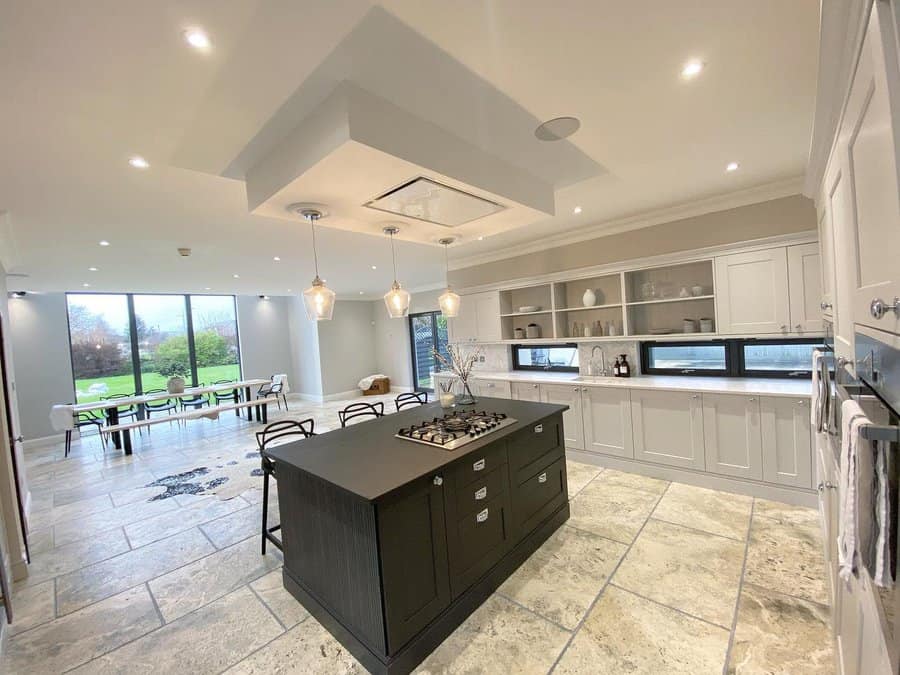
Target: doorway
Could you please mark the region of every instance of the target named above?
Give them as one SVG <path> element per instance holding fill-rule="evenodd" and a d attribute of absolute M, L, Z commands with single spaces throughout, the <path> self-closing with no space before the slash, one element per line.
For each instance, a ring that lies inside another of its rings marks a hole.
<path fill-rule="evenodd" d="M 432 380 L 432 375 L 435 369 L 434 349 L 446 357 L 448 340 L 447 320 L 440 311 L 409 314 L 410 337 L 413 379 L 413 386 L 415 391 L 433 391 Z"/>

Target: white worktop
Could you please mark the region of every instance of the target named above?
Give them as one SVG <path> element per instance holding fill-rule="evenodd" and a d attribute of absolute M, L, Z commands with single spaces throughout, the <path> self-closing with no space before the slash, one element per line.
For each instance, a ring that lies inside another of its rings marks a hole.
<path fill-rule="evenodd" d="M 562 372 L 514 371 L 473 371 L 471 378 L 480 379 L 553 384 L 570 384 L 577 386 L 620 387 L 635 389 L 652 389 L 676 391 L 691 391 L 715 393 L 778 396 L 811 396 L 811 382 L 807 380 L 775 379 L 765 378 L 735 378 L 641 375 L 625 378 L 583 376 L 576 373 Z M 436 377 L 448 377 L 449 373 L 437 373 Z"/>

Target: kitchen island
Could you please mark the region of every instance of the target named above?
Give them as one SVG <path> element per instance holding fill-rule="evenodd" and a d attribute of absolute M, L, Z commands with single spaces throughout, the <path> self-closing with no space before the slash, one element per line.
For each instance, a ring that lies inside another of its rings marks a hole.
<path fill-rule="evenodd" d="M 438 404 L 430 404 L 271 449 L 266 454 L 275 462 L 283 542 L 285 587 L 372 673 L 408 673 L 430 653 L 569 517 L 562 415 L 565 405 L 480 397 L 474 408 L 505 414 L 517 422 L 484 434 L 452 451 L 394 436 L 400 429 L 444 414 Z"/>

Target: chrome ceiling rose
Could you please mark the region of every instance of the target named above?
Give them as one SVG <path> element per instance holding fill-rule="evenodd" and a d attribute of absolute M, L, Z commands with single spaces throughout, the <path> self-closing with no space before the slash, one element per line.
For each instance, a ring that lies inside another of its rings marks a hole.
<path fill-rule="evenodd" d="M 546 141 L 556 141 L 564 139 L 574 134 L 579 129 L 581 124 L 579 119 L 569 116 L 562 116 L 546 121 L 538 126 L 535 130 L 534 134 L 539 140 Z"/>
<path fill-rule="evenodd" d="M 329 216 L 326 205 L 318 203 L 308 202 L 296 202 L 286 206 L 285 210 L 290 213 L 301 217 L 307 220 L 311 217 L 320 220 Z"/>

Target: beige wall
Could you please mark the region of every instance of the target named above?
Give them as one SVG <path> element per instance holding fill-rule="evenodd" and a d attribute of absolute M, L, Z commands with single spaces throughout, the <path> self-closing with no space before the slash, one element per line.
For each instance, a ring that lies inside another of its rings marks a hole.
<path fill-rule="evenodd" d="M 815 230 L 817 225 L 815 208 L 811 200 L 801 195 L 796 195 L 601 237 L 452 271 L 450 275 L 451 282 L 457 289 L 623 261 L 649 256 L 695 250 L 706 247 L 747 241 L 784 234 Z"/>

